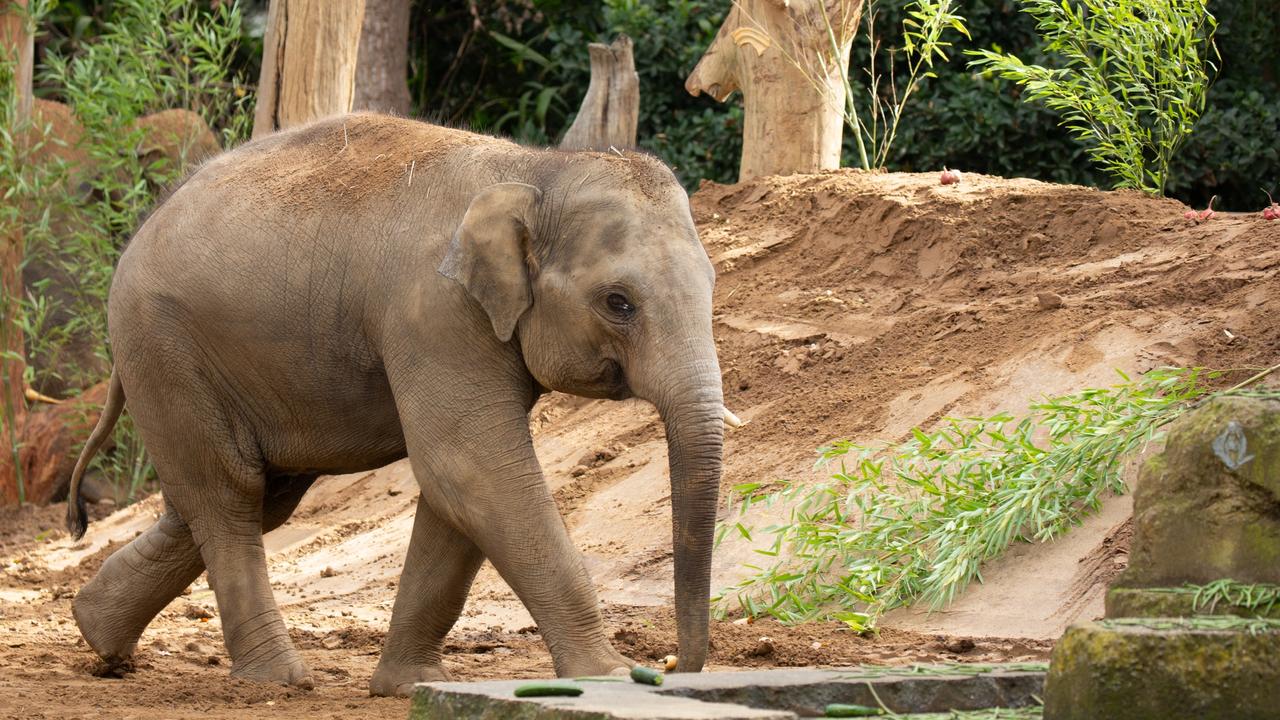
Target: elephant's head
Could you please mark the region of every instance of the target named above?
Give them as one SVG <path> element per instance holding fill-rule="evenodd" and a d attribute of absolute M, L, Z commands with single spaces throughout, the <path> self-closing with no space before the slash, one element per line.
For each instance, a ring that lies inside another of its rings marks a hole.
<path fill-rule="evenodd" d="M 636 396 L 654 403 L 665 422 L 672 489 L 676 613 L 679 643 L 678 670 L 700 671 L 708 649 L 710 566 L 722 457 L 724 410 L 719 367 L 712 332 L 714 270 L 698 238 L 684 190 L 665 166 L 648 156 L 552 153 L 535 183 L 499 183 L 486 188 L 473 198 L 439 271 L 461 283 L 486 312 L 498 339 L 517 342 L 529 371 L 542 387 L 579 395 L 619 399 Z"/>

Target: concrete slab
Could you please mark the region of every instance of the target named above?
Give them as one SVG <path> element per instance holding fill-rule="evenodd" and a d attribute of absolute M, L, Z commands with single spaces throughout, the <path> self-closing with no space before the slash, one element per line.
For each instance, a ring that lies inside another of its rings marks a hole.
<path fill-rule="evenodd" d="M 1043 689 L 1044 667 L 1040 665 L 941 665 L 894 668 L 864 667 L 839 670 L 779 670 L 668 675 L 660 688 L 628 681 L 576 681 L 584 691 L 580 697 L 515 698 L 514 690 L 528 680 L 469 683 L 425 683 L 418 686 L 411 707 L 410 720 L 704 720 L 789 720 L 799 717 L 820 717 L 828 703 L 845 703 L 886 707 L 898 714 L 1036 706 Z"/>

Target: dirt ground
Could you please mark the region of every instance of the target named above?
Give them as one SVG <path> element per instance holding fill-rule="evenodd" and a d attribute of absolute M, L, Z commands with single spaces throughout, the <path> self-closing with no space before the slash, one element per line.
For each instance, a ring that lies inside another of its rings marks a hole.
<path fill-rule="evenodd" d="M 947 415 L 1023 409 L 1030 398 L 1113 382 L 1115 368 L 1133 373 L 1168 364 L 1236 369 L 1225 381 L 1244 378 L 1245 368 L 1274 364 L 1279 344 L 1280 224 L 1228 213 L 1198 226 L 1183 220 L 1181 205 L 1140 195 L 967 175 L 961 186 L 940 187 L 934 175 L 839 172 L 724 186 L 708 184 L 693 197 L 695 218 L 718 273 L 715 319 L 727 404 L 749 423 L 727 437 L 724 484 L 821 477 L 813 451 L 834 438 L 893 438 Z M 62 507 L 28 508 L 0 517 L 0 717 L 395 717 L 407 712 L 406 700 L 368 699 L 365 689 L 384 633 L 412 520 L 416 488 L 404 461 L 374 472 L 321 479 L 288 525 L 268 536 L 272 579 L 280 605 L 318 684 L 311 693 L 230 680 L 215 603 L 204 579 L 164 611 L 142 638 L 135 671 L 120 678 L 96 677 L 97 664 L 70 620 L 70 598 L 109 553 L 154 521 L 158 497 L 96 519 L 82 543 L 72 544 L 61 529 Z M 1127 561 L 1129 500 L 1110 497 L 1101 512 L 1053 544 L 1019 546 L 984 570 L 984 581 L 942 612 L 896 611 L 878 637 L 861 637 L 833 623 L 794 627 L 726 620 L 714 624 L 710 669 L 931 661 L 1043 660 L 1067 623 L 1101 614 L 1102 590 Z M 676 650 L 671 611 L 670 504 L 663 433 L 653 410 L 640 402 L 609 403 L 552 395 L 534 409 L 533 423 L 539 456 L 601 593 L 608 627 L 622 652 L 651 663 Z M 446 666 L 459 679 L 548 676 L 552 666 L 530 618 L 491 567 L 484 567 L 451 640 Z M 714 583 L 721 587 L 739 578 L 753 548 L 738 540 L 717 550 Z M 766 523 L 774 510 L 759 509 L 753 520 Z"/>

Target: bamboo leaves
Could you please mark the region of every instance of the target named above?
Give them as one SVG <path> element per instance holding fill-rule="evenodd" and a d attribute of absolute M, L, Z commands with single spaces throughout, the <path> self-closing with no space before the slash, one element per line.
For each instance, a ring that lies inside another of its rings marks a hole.
<path fill-rule="evenodd" d="M 1026 64 L 1012 54 L 991 50 L 967 51 L 976 58 L 970 64 L 1015 81 L 1025 89 L 1024 98 L 1057 111 L 1074 136 L 1088 144 L 1091 159 L 1116 179 L 1116 186 L 1162 195 L 1167 184 L 1173 156 L 1190 135 L 1203 109 L 1217 53 L 1213 40 L 1217 25 L 1204 0 L 1022 0 L 1022 11 L 1034 17 L 1047 49 L 1065 62 L 1065 68 L 1055 69 Z"/>
<path fill-rule="evenodd" d="M 947 419 L 935 430 L 914 429 L 908 439 L 896 444 L 861 445 L 841 440 L 822 450 L 820 464 L 839 464 L 830 481 L 816 485 L 790 483 L 771 493 L 749 484 L 733 494 L 745 509 L 756 503 L 787 505 L 787 522 L 756 530 L 739 517 L 727 522 L 743 539 L 771 535 L 773 542 L 755 552 L 774 559 L 769 566 L 752 568 L 753 576 L 723 591 L 716 601 L 720 613 L 736 605 L 751 615 L 769 615 L 787 623 L 823 618 L 840 620 L 857 630 L 872 629 L 882 612 L 921 600 L 935 609 L 949 604 L 973 579 L 980 579 L 981 564 L 1003 553 L 1013 542 L 1045 542 L 1067 531 L 1099 506 L 1104 492 L 1124 492 L 1121 472 L 1127 458 L 1160 436 L 1161 429 L 1209 391 L 1204 382 L 1219 374 L 1196 369 L 1162 368 L 1108 387 L 1036 401 L 1021 420 L 1008 414 Z M 1249 392 L 1238 386 L 1227 392 Z"/>

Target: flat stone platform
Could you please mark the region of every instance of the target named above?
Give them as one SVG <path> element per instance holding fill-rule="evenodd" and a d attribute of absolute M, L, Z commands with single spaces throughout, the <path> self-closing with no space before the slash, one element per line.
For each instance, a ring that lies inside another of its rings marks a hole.
<path fill-rule="evenodd" d="M 642 685 L 626 679 L 563 681 L 584 689 L 579 697 L 516 698 L 514 689 L 531 681 L 521 680 L 468 683 L 426 683 L 418 685 L 409 713 L 411 720 L 785 720 L 802 717 L 821 717 L 826 704 L 843 703 L 884 707 L 901 714 L 1034 706 L 1042 695 L 1046 668 L 1037 664 L 995 665 L 955 665 L 894 667 L 866 667 L 832 670 L 778 670 L 667 675 L 661 687 Z"/>

